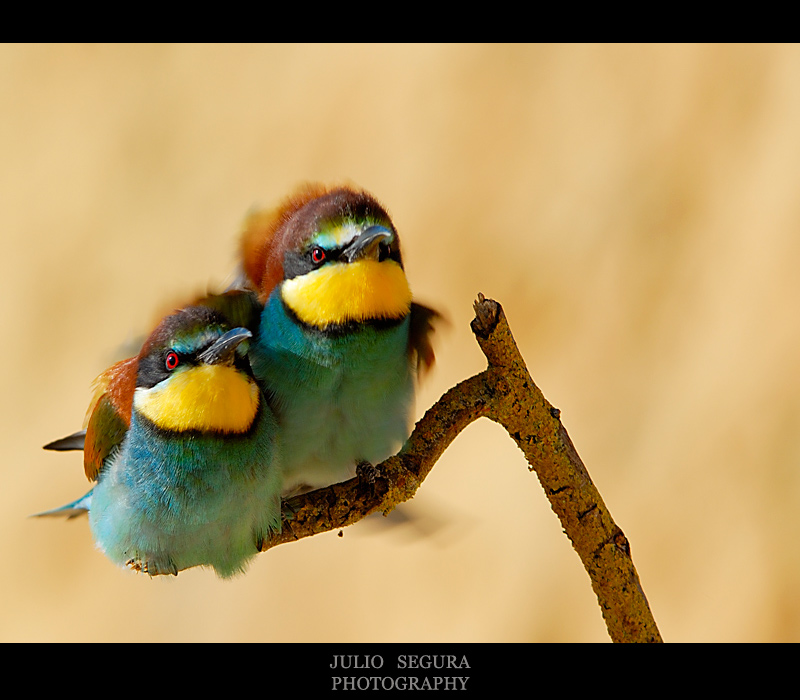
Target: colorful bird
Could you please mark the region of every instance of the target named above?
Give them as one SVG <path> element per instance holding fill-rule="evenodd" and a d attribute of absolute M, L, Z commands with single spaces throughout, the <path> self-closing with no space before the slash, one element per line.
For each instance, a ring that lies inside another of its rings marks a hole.
<path fill-rule="evenodd" d="M 261 327 L 249 351 L 254 374 L 269 395 L 280 424 L 284 448 L 284 495 L 321 487 L 351 478 L 360 463 L 376 464 L 396 452 L 409 435 L 415 374 L 434 362 L 430 336 L 438 312 L 414 302 L 404 269 L 398 234 L 385 208 L 369 193 L 347 186 L 330 187 L 308 184 L 298 190 L 275 209 L 254 212 L 245 220 L 241 240 L 241 285 L 257 292 L 264 306 Z"/>
<path fill-rule="evenodd" d="M 225 295 L 211 296 L 164 318 L 144 343 L 138 356 L 115 364 L 99 377 L 84 432 L 49 445 L 51 449 L 77 449 L 83 437 L 85 473 L 96 485 L 86 496 L 60 508 L 40 514 L 72 517 L 88 510 L 90 526 L 97 546 L 114 562 L 152 575 L 171 574 L 196 566 L 212 566 L 221 578 L 239 573 L 260 549 L 268 532 L 280 529 L 280 449 L 277 423 L 253 376 L 246 355 L 248 342 L 258 329 L 261 307 L 249 293 L 231 292 Z"/>

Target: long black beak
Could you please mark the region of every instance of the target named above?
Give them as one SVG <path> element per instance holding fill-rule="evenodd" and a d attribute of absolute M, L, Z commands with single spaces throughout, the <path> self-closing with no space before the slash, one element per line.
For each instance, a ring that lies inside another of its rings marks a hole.
<path fill-rule="evenodd" d="M 344 254 L 345 259 L 349 262 L 364 259 L 371 259 L 378 260 L 380 255 L 380 247 L 382 243 L 388 243 L 393 240 L 394 234 L 388 229 L 382 226 L 376 225 L 367 228 L 345 249 Z"/>
<path fill-rule="evenodd" d="M 229 364 L 233 363 L 235 351 L 242 342 L 252 337 L 253 334 L 248 329 L 239 327 L 231 330 L 224 334 L 205 350 L 197 356 L 198 360 L 207 364 Z"/>

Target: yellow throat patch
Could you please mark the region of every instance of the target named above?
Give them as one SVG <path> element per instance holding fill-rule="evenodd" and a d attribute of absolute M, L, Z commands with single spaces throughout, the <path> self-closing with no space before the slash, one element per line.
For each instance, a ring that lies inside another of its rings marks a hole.
<path fill-rule="evenodd" d="M 281 294 L 284 301 L 300 320 L 309 325 L 322 328 L 331 324 L 378 319 L 400 319 L 410 312 L 412 295 L 403 269 L 394 261 L 361 260 L 351 263 L 332 263 L 301 276 L 283 282 Z"/>
<path fill-rule="evenodd" d="M 259 390 L 257 384 L 230 365 L 207 365 L 201 364 L 175 373 L 166 381 L 150 389 L 136 388 L 134 396 L 134 408 L 160 428 L 171 431 L 199 430 L 226 433 L 244 433 L 251 427 L 259 405 Z"/>

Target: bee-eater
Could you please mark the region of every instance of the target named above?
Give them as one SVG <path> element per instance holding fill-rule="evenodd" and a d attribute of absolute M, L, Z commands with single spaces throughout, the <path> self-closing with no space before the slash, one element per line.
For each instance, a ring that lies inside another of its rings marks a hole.
<path fill-rule="evenodd" d="M 154 575 L 175 573 L 194 566 L 212 566 L 221 578 L 239 573 L 259 550 L 269 531 L 280 528 L 280 449 L 277 423 L 253 376 L 246 355 L 247 345 L 257 328 L 260 307 L 249 294 L 230 293 L 201 301 L 164 318 L 144 343 L 138 356 L 115 364 L 98 378 L 95 395 L 88 413 L 85 432 L 55 443 L 55 449 L 75 449 L 84 438 L 84 467 L 88 479 L 98 482 L 87 495 L 64 507 L 40 515 L 75 515 L 88 510 L 90 526 L 97 546 L 115 563 Z M 252 308 L 251 323 L 242 323 Z"/>
<path fill-rule="evenodd" d="M 350 478 L 360 463 L 376 464 L 395 452 L 409 436 L 415 374 L 434 363 L 430 335 L 436 312 L 413 301 L 402 259 L 399 236 L 386 210 L 370 193 L 347 186 L 329 187 L 309 184 L 302 187 L 275 209 L 252 212 L 245 221 L 241 238 L 241 285 L 256 291 L 264 307 L 260 328 L 249 351 L 253 372 L 267 392 L 278 417 L 284 446 L 284 495 L 318 488 Z"/>

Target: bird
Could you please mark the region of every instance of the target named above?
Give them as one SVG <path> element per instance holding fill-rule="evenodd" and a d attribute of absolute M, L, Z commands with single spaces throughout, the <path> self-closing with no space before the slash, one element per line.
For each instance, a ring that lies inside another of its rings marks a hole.
<path fill-rule="evenodd" d="M 238 279 L 233 286 L 254 291 L 263 305 L 260 328 L 248 350 L 253 371 L 275 411 L 279 423 L 284 450 L 282 495 L 287 497 L 353 478 L 363 467 L 374 478 L 374 466 L 397 451 L 409 436 L 416 377 L 434 364 L 431 336 L 440 313 L 413 300 L 403 263 L 399 235 L 386 209 L 373 195 L 357 186 L 304 183 L 274 208 L 251 210 L 240 230 Z"/>
<path fill-rule="evenodd" d="M 280 530 L 281 450 L 277 422 L 254 377 L 246 353 L 260 322 L 260 306 L 251 293 L 231 292 L 198 300 L 164 317 L 145 341 L 137 356 L 116 363 L 97 378 L 85 430 L 46 446 L 50 449 L 78 449 L 83 441 L 85 474 L 95 485 L 86 495 L 64 506 L 36 515 L 75 517 L 87 511 L 95 544 L 116 564 L 152 575 L 174 574 L 194 566 L 211 567 L 221 579 L 243 572 L 270 532 Z"/>

